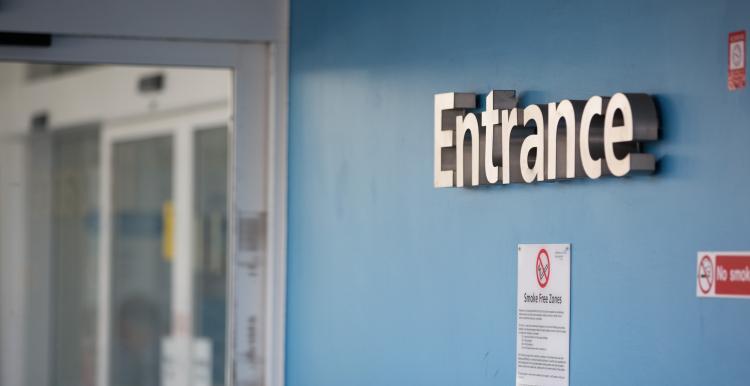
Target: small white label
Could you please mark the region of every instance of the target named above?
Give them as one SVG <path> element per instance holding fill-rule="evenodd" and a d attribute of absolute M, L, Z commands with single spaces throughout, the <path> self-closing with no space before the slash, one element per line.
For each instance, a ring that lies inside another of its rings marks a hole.
<path fill-rule="evenodd" d="M 211 341 L 206 338 L 196 337 L 192 338 L 185 336 L 166 336 L 161 338 L 161 386 L 182 386 L 186 385 L 197 386 L 210 386 L 212 382 L 212 366 Z"/>
<path fill-rule="evenodd" d="M 517 335 L 516 378 L 516 386 L 569 386 L 569 366 L 570 282 L 570 244 L 519 244 L 518 249 Z"/>

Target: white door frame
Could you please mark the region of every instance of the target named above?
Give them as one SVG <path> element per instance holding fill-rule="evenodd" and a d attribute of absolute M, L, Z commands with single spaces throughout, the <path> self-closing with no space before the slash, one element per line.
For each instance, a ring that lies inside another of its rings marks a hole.
<path fill-rule="evenodd" d="M 282 386 L 284 382 L 284 349 L 286 266 L 286 186 L 287 58 L 287 33 L 284 29 L 281 41 L 272 43 L 255 43 L 113 38 L 76 36 L 54 36 L 51 47 L 0 47 L 0 60 L 11 61 L 186 66 L 198 66 L 231 68 L 234 72 L 233 87 L 234 131 L 229 134 L 233 138 L 230 161 L 229 219 L 230 223 L 228 317 L 227 343 L 234 348 L 227 359 L 227 384 L 240 386 L 258 376 L 265 386 Z M 237 276 L 239 264 L 237 250 L 239 226 L 238 217 L 254 213 L 263 220 L 265 232 L 262 272 L 265 279 L 262 285 L 264 292 L 262 331 L 258 339 L 260 358 L 256 356 L 255 363 L 237 351 L 239 345 L 247 343 L 238 340 L 238 330 L 247 328 L 247 307 L 240 307 L 252 286 Z M 251 369 L 260 365 L 260 373 Z"/>

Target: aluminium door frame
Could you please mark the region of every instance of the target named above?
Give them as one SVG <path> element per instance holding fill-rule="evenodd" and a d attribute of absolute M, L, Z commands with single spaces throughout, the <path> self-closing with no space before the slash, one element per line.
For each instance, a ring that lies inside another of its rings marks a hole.
<path fill-rule="evenodd" d="M 243 386 L 250 380 L 242 378 L 253 376 L 252 365 L 260 366 L 260 383 L 266 386 L 284 386 L 285 309 L 286 297 L 286 260 L 287 134 L 288 32 L 285 25 L 277 42 L 233 42 L 163 39 L 138 39 L 61 35 L 54 35 L 50 48 L 0 46 L 0 61 L 7 61 L 208 67 L 230 68 L 234 71 L 232 109 L 234 116 L 234 131 L 230 131 L 231 144 L 229 206 L 228 214 L 230 224 L 228 273 L 229 279 L 227 344 L 233 347 L 227 361 L 227 385 Z M 265 236 L 264 265 L 262 263 L 264 299 L 260 344 L 261 360 L 255 363 L 236 351 L 238 329 L 246 327 L 247 315 L 238 315 L 236 306 L 242 303 L 242 288 L 237 288 L 238 256 L 238 216 L 252 212 L 264 220 Z M 254 100 L 254 95 L 264 95 L 260 100 Z"/>

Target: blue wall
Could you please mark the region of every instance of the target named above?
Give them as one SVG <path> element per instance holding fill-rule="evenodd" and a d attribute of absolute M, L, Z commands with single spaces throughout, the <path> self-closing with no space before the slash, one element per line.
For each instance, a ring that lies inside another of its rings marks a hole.
<path fill-rule="evenodd" d="M 750 250 L 750 93 L 727 91 L 727 32 L 750 28 L 750 1 L 601 1 L 293 0 L 291 23 L 291 111 L 290 115 L 287 376 L 289 386 L 442 385 L 513 385 L 515 377 L 516 244 L 572 242 L 571 385 L 747 385 L 750 355 L 750 300 L 696 299 L 694 278 L 697 250 Z M 643 177 L 467 189 L 433 189 L 433 93 L 450 91 L 487 92 L 492 89 L 519 89 L 523 105 L 628 91 L 653 93 L 661 112 L 663 138 L 648 149 L 660 159 L 660 173 Z"/>

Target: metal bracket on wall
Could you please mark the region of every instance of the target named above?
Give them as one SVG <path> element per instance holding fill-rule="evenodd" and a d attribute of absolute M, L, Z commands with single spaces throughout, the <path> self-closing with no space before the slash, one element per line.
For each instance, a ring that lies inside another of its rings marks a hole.
<path fill-rule="evenodd" d="M 32 33 L 14 32 L 0 31 L 0 45 L 13 46 L 47 47 L 51 46 L 52 36 L 48 33 Z"/>

